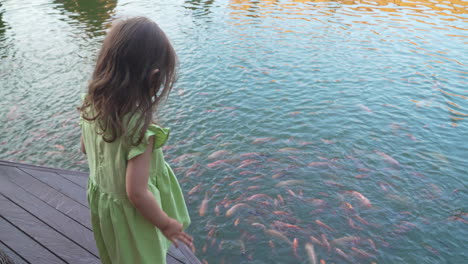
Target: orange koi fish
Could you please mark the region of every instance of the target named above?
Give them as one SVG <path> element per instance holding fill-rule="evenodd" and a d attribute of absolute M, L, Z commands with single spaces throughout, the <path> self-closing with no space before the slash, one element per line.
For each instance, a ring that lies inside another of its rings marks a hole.
<path fill-rule="evenodd" d="M 254 186 L 250 186 L 245 189 L 249 190 L 255 190 L 260 188 L 260 186 L 256 185 Z"/>
<path fill-rule="evenodd" d="M 278 199 L 281 203 L 283 206 L 285 203 L 283 197 L 279 194 L 277 196 Z"/>
<path fill-rule="evenodd" d="M 205 196 L 203 200 L 202 201 L 199 211 L 199 215 L 201 216 L 204 216 L 206 212 L 208 205 L 208 195 L 205 191 Z"/>
<path fill-rule="evenodd" d="M 299 258 L 299 256 L 297 252 L 298 244 L 298 239 L 296 238 L 294 238 L 293 243 L 293 251 L 296 258 Z"/>
<path fill-rule="evenodd" d="M 241 180 L 236 180 L 238 181 L 234 181 L 229 184 L 229 186 L 232 186 L 238 184 L 242 182 Z"/>
<path fill-rule="evenodd" d="M 320 259 L 320 264 L 326 264 L 326 261 L 322 259 Z"/>
<path fill-rule="evenodd" d="M 358 215 L 353 216 L 358 220 L 365 225 L 371 226 L 369 225 L 371 224 L 364 219 Z"/>
<path fill-rule="evenodd" d="M 322 227 L 327 229 L 331 231 L 333 231 L 335 230 L 321 221 L 320 220 L 316 220 L 315 223 Z"/>
<path fill-rule="evenodd" d="M 197 192 L 200 188 L 201 187 L 201 183 L 199 184 L 198 184 L 194 187 L 188 192 L 188 195 L 192 195 Z"/>
<path fill-rule="evenodd" d="M 317 259 L 313 245 L 314 244 L 308 243 L 306 243 L 305 248 L 307 254 L 311 264 L 315 264 L 317 263 Z"/>
<path fill-rule="evenodd" d="M 321 246 L 324 246 L 322 242 L 316 238 L 312 236 L 309 236 L 309 237 L 312 242 Z"/>
<path fill-rule="evenodd" d="M 276 215 L 291 215 L 287 212 L 283 211 L 273 211 L 272 213 Z"/>
<path fill-rule="evenodd" d="M 237 226 L 239 224 L 240 220 L 238 217 L 234 222 L 234 226 Z"/>
<path fill-rule="evenodd" d="M 233 212 L 234 214 L 236 210 L 242 207 L 249 207 L 250 209 L 250 206 L 244 203 L 238 203 L 233 206 L 226 212 L 226 216 L 229 217 L 233 215 Z"/>

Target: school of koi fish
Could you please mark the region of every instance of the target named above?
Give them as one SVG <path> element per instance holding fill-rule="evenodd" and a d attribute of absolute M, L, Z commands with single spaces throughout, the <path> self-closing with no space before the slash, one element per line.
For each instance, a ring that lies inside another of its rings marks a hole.
<path fill-rule="evenodd" d="M 322 140 L 315 142 L 303 142 L 290 138 L 287 143 L 296 143 L 298 147 L 284 147 L 277 150 L 278 156 L 273 153 L 254 152 L 237 154 L 227 150 L 218 150 L 205 156 L 200 153 L 189 153 L 173 158 L 170 153 L 173 146 L 166 146 L 168 160 L 180 177 L 181 186 L 187 186 L 186 199 L 193 215 L 196 212 L 206 223 L 204 241 L 197 241 L 197 251 L 201 250 L 202 254 L 212 251 L 219 253 L 219 263 L 235 263 L 254 260 L 256 248 L 267 245 L 279 263 L 377 263 L 382 248 L 392 249 L 394 243 L 404 240 L 406 235 L 419 229 L 420 224 L 409 220 L 414 218 L 414 213 L 409 211 L 411 199 L 402 195 L 397 192 L 398 187 L 391 183 L 380 181 L 372 182 L 372 175 L 378 173 L 379 169 L 366 167 L 358 158 L 359 152 L 354 155 L 347 155 L 344 159 L 319 156 L 314 161 L 306 162 L 306 156 L 301 157 L 307 147 L 334 144 L 332 140 Z M 376 201 L 372 201 L 364 191 L 354 190 L 333 173 L 353 165 L 357 173 L 351 180 L 354 184 L 364 180 L 367 187 L 369 183 L 380 189 L 381 197 L 375 197 Z M 369 154 L 382 165 L 382 170 L 396 178 L 398 170 L 409 170 L 389 154 L 376 150 Z M 389 210 L 382 207 L 386 200 L 391 200 L 405 208 L 398 212 L 397 220 L 382 222 L 374 222 L 378 214 L 386 214 Z M 436 184 L 428 184 L 425 193 L 429 199 L 439 199 L 443 193 Z M 198 182 L 210 170 L 220 172 L 216 175 L 226 175 L 209 185 Z M 260 149 L 263 145 L 278 143 L 274 138 L 255 138 L 250 143 Z M 468 214 L 463 213 L 449 217 L 446 221 L 457 221 L 467 224 Z M 295 179 L 294 174 L 298 171 L 310 171 L 310 178 Z M 370 231 L 384 228 L 389 231 L 382 235 L 372 235 Z M 224 238 L 224 229 L 236 230 L 235 236 L 229 235 Z M 428 245 L 422 245 L 433 254 L 438 254 L 437 250 Z M 420 179 L 426 178 L 421 174 L 412 170 L 410 174 Z M 192 161 L 205 158 L 204 165 Z M 422 222 L 428 224 L 429 219 L 423 218 Z M 192 166 L 183 166 L 192 162 Z M 217 223 L 216 219 L 221 219 L 221 223 Z M 209 262 L 203 258 L 204 264 Z M 307 191 L 313 189 L 318 191 Z"/>

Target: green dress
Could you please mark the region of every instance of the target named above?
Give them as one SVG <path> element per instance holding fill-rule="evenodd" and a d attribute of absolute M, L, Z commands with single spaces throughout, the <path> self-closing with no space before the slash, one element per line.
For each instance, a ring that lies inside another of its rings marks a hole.
<path fill-rule="evenodd" d="M 171 217 L 182 223 L 185 230 L 191 222 L 181 189 L 176 177 L 169 165 L 165 162 L 161 148 L 168 139 L 170 129 L 151 124 L 146 131 L 143 141 L 137 146 L 128 146 L 123 139 L 123 136 L 110 143 L 105 142 L 101 135 L 97 134 L 95 122 L 87 121 L 80 116 L 80 124 L 90 172 L 87 188 L 87 198 L 91 214 L 91 220 L 94 236 L 102 264 L 128 264 L 132 263 L 147 264 L 153 264 L 166 263 L 166 255 L 171 242 L 165 238 L 161 231 L 145 218 L 139 212 L 128 199 L 126 192 L 126 186 L 125 182 L 127 161 L 143 153 L 148 145 L 149 136 L 155 136 L 154 141 L 148 186 L 161 208 Z"/>

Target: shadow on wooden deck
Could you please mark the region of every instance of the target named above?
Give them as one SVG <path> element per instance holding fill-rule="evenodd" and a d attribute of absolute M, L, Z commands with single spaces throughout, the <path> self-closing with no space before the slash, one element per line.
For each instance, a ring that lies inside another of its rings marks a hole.
<path fill-rule="evenodd" d="M 100 263 L 91 227 L 89 211 L 86 196 L 87 174 L 81 172 L 36 166 L 0 160 L 0 249 L 4 251 L 18 264 L 24 263 L 43 264 L 61 263 L 82 264 Z M 183 264 L 201 263 L 186 246 L 182 246 L 178 249 L 172 246 L 167 255 L 167 264 Z"/>

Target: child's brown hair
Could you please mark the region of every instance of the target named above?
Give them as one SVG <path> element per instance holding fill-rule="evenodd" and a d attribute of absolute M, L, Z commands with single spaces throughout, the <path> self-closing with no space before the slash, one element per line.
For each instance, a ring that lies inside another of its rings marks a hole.
<path fill-rule="evenodd" d="M 169 40 L 156 23 L 145 17 L 136 17 L 120 21 L 113 25 L 105 39 L 98 55 L 96 65 L 88 89 L 87 95 L 82 105 L 79 109 L 82 113 L 83 119 L 90 121 L 98 121 L 100 132 L 106 142 L 112 142 L 118 137 L 129 132 L 132 139 L 137 138 L 137 142 L 130 142 L 134 144 L 139 144 L 143 138 L 145 132 L 152 120 L 152 116 L 161 100 L 167 98 L 176 78 L 176 69 L 177 59 L 176 54 Z M 125 124 L 123 118 L 128 113 L 130 117 L 137 116 L 137 124 L 132 131 L 127 131 L 127 126 L 132 118 L 128 118 Z M 84 111 L 91 106 L 93 107 L 93 115 L 88 111 Z"/>

